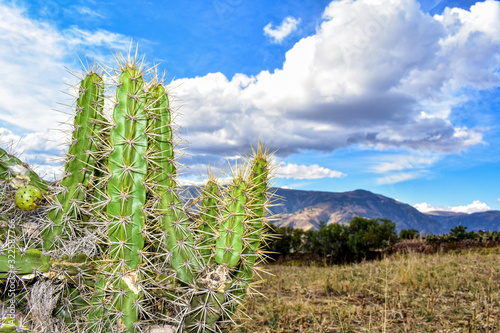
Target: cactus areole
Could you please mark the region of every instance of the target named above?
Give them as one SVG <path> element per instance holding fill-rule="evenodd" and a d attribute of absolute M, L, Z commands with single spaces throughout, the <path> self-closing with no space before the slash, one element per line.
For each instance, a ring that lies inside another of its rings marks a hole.
<path fill-rule="evenodd" d="M 266 258 L 261 246 L 268 236 L 267 232 L 270 181 L 274 169 L 271 163 L 269 149 L 259 142 L 255 150 L 239 166 L 230 166 L 233 181 L 223 187 L 209 169 L 206 184 L 198 189 L 197 205 L 186 205 L 179 195 L 175 149 L 179 140 L 174 134 L 173 114 L 167 89 L 154 69 L 146 69 L 143 62 L 118 56 L 119 64 L 115 70 L 104 69 L 95 63 L 88 67 L 77 86 L 72 136 L 65 160 L 63 178 L 49 185 L 20 160 L 0 148 L 0 298 L 4 310 L 0 323 L 0 332 L 12 330 L 14 325 L 23 331 L 66 332 L 142 332 L 162 327 L 175 327 L 176 332 L 224 332 L 242 316 L 241 305 L 251 293 L 255 267 Z"/>

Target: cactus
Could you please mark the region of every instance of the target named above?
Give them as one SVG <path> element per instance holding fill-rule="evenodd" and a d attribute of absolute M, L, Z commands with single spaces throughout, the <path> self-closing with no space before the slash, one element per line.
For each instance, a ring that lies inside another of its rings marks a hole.
<path fill-rule="evenodd" d="M 102 125 L 103 92 L 104 84 L 101 76 L 92 69 L 82 81 L 79 88 L 79 94 L 76 105 L 76 114 L 74 122 L 74 130 L 70 147 L 66 158 L 65 175 L 61 183 L 62 190 L 58 193 L 52 208 L 48 215 L 49 221 L 42 233 L 44 248 L 48 250 L 60 245 L 74 233 L 74 226 L 78 219 L 83 219 L 85 203 L 84 197 L 89 185 L 89 180 L 96 165 L 97 146 L 99 135 L 99 130 Z"/>
<path fill-rule="evenodd" d="M 256 265 L 266 258 L 262 246 L 266 241 L 267 209 L 270 202 L 271 154 L 260 141 L 255 151 L 231 171 L 234 180 L 227 186 L 222 186 L 210 171 L 206 186 L 199 190 L 199 205 L 185 206 L 179 194 L 172 114 L 168 93 L 155 70 L 144 69 L 144 62 L 120 58 L 119 69 L 109 72 L 92 65 L 79 84 L 72 138 L 65 164 L 65 173 L 61 182 L 50 187 L 26 166 L 9 154 L 0 154 L 0 175 L 3 180 L 0 207 L 3 223 L 0 227 L 0 280 L 4 285 L 2 290 L 16 290 L 15 296 L 6 292 L 0 294 L 3 304 L 14 303 L 24 322 L 18 324 L 36 331 L 42 327 L 44 331 L 141 332 L 157 325 L 174 325 L 178 332 L 223 332 L 228 323 L 234 323 L 246 295 L 252 293 L 251 282 Z M 21 195 L 21 207 L 34 209 L 31 214 L 11 206 L 12 178 L 24 178 L 23 186 L 29 186 L 29 191 Z M 37 189 L 44 193 L 51 206 L 37 206 L 29 200 L 38 195 Z M 114 97 L 104 95 L 113 88 L 105 85 L 105 74 L 115 81 Z M 104 99 L 113 101 L 112 120 L 106 116 Z M 14 316 L 1 317 L 4 327 L 12 327 Z M 46 293 L 39 290 L 49 290 L 52 297 L 50 303 L 39 295 Z M 20 164 L 25 170 L 21 176 L 13 173 Z"/>

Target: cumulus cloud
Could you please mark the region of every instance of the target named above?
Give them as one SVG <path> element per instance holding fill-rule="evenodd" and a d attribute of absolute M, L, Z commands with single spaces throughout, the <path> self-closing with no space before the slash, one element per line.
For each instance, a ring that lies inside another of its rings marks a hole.
<path fill-rule="evenodd" d="M 278 27 L 274 28 L 272 23 L 267 24 L 264 28 L 264 34 L 272 39 L 272 41 L 276 43 L 280 43 L 288 36 L 294 31 L 296 30 L 300 20 L 290 16 L 287 16 Z"/>
<path fill-rule="evenodd" d="M 416 209 L 424 213 L 434 211 L 446 211 L 460 213 L 465 213 L 469 214 L 479 212 L 487 211 L 492 210 L 487 204 L 483 203 L 476 199 L 473 203 L 466 205 L 452 207 L 448 206 L 433 206 L 428 203 L 420 203 L 413 205 Z"/>
<path fill-rule="evenodd" d="M 337 178 L 346 176 L 344 173 L 326 168 L 320 166 L 316 164 L 307 166 L 305 165 L 299 165 L 291 163 L 281 165 L 278 170 L 276 176 L 279 178 L 307 179 L 333 178 Z"/>
<path fill-rule="evenodd" d="M 263 72 L 253 76 L 238 74 L 229 79 L 219 72 L 202 77 L 176 80 L 174 92 L 183 105 L 184 125 L 189 131 L 193 150 L 234 152 L 246 147 L 258 137 L 265 139 L 279 149 L 278 154 L 284 156 L 308 150 L 330 151 L 352 145 L 382 150 L 394 148 L 416 151 L 430 151 L 442 154 L 458 152 L 483 142 L 482 129 L 455 125 L 449 120 L 453 107 L 467 99 L 463 89 L 483 89 L 500 86 L 500 77 L 496 69 L 500 60 L 500 3 L 496 1 L 479 2 L 469 10 L 448 9 L 440 15 L 433 17 L 421 11 L 416 0 L 364 1 L 333 1 L 325 10 L 323 23 L 319 26 L 316 33 L 299 41 L 288 51 L 282 68 Z M 486 80 L 486 85 L 477 85 Z"/>

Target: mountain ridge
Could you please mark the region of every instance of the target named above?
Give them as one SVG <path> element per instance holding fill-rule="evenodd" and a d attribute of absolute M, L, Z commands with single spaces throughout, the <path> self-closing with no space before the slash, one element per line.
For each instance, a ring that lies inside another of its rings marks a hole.
<path fill-rule="evenodd" d="M 355 216 L 370 218 L 387 218 L 396 223 L 396 230 L 409 229 L 415 229 L 425 234 L 430 233 L 438 234 L 447 233 L 450 229 L 459 224 L 467 226 L 469 231 L 486 230 L 500 230 L 500 211 L 493 211 L 469 214 L 449 212 L 438 212 L 422 213 L 412 206 L 383 195 L 360 189 L 343 192 L 333 192 L 274 188 L 277 198 L 276 203 L 280 205 L 270 208 L 277 218 L 274 224 L 278 226 L 288 226 L 305 229 L 317 229 L 321 220 L 328 224 L 335 223 L 347 224 Z"/>

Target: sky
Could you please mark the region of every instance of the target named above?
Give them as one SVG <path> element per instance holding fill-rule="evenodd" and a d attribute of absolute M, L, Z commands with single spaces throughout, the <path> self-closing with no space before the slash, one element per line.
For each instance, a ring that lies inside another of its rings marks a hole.
<path fill-rule="evenodd" d="M 198 182 L 205 177 L 207 165 L 224 168 L 261 140 L 271 145 L 277 166 L 275 186 L 295 189 L 339 192 L 363 189 L 394 198 L 424 211 L 439 209 L 469 213 L 500 208 L 500 2 L 493 0 L 480 2 L 464 0 L 288 0 L 136 1 L 0 0 L 0 145 L 19 155 L 47 179 L 61 175 L 59 159 L 67 148 L 68 134 L 61 130 L 71 118 L 75 84 L 88 62 L 96 61 L 107 68 L 116 66 L 115 53 L 127 54 L 131 48 L 150 66 L 155 65 L 165 76 L 180 135 L 184 138 L 181 177 L 184 182 Z"/>

